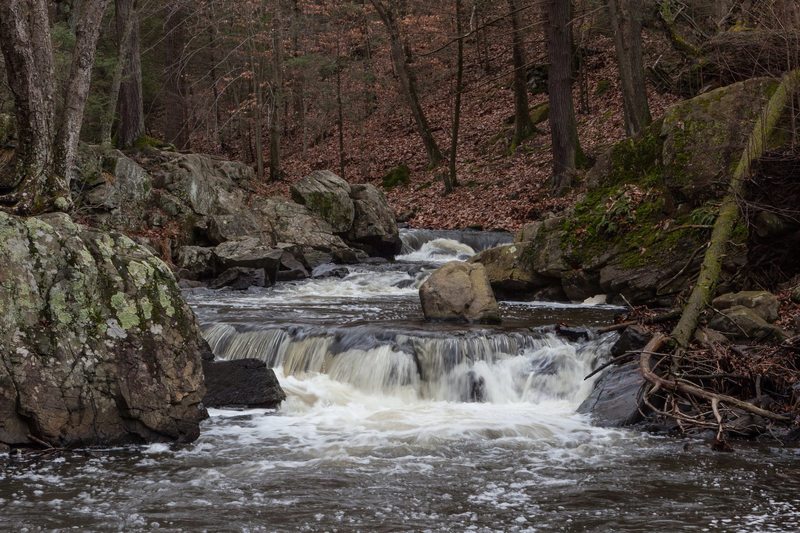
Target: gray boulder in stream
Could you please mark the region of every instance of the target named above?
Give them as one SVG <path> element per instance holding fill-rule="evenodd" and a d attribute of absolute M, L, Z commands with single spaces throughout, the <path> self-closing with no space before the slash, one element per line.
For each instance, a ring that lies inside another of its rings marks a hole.
<path fill-rule="evenodd" d="M 499 308 L 495 298 L 484 266 L 478 263 L 451 262 L 437 269 L 420 288 L 419 292 L 424 316 L 429 320 L 443 320 L 491 323 L 500 321 Z"/>
<path fill-rule="evenodd" d="M 349 183 L 335 174 L 327 171 L 316 171 L 291 185 L 290 189 L 292 198 L 296 202 L 303 205 L 330 224 L 334 232 L 341 233 L 348 231 L 353 223 L 355 214 L 353 201 L 350 197 L 351 187 Z"/>
<path fill-rule="evenodd" d="M 159 441 L 191 441 L 199 435 L 199 422 L 207 416 L 201 404 L 205 390 L 201 361 L 204 346 L 194 315 L 183 300 L 171 272 L 163 262 L 125 236 L 91 229 L 77 224 L 61 213 L 34 218 L 20 218 L 0 213 L 0 357 L 0 444 L 23 445 L 46 442 L 54 446 L 97 445 Z"/>

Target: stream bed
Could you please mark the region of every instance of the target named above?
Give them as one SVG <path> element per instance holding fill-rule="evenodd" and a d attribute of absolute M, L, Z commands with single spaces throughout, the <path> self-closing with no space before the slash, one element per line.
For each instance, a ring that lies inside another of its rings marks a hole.
<path fill-rule="evenodd" d="M 23 456 L 0 461 L 0 530 L 173 531 L 800 531 L 800 468 L 796 451 L 765 444 L 743 447 L 730 454 L 712 452 L 705 443 L 651 436 L 636 431 L 598 428 L 576 410 L 593 385 L 583 377 L 604 360 L 615 339 L 613 335 L 573 342 L 555 336 L 548 327 L 561 322 L 592 327 L 609 323 L 620 309 L 605 305 L 502 302 L 503 325 L 497 327 L 425 324 L 416 290 L 436 263 L 467 258 L 478 250 L 508 239 L 500 234 L 405 232 L 403 254 L 396 263 L 350 266 L 337 277 L 322 277 L 244 292 L 194 290 L 186 293 L 218 358 L 257 357 L 274 367 L 288 398 L 279 410 L 211 410 L 198 442 L 182 446 L 155 445 L 75 451 L 47 458 Z"/>

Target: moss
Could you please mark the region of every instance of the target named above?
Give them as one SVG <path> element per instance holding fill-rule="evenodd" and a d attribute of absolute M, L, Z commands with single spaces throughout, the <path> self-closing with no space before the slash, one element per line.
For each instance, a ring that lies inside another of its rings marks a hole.
<path fill-rule="evenodd" d="M 166 142 L 156 138 L 147 135 L 143 135 L 133 142 L 133 147 L 137 149 L 155 148 L 162 149 L 173 147 L 172 145 Z"/>
<path fill-rule="evenodd" d="M 401 164 L 390 169 L 384 177 L 383 176 L 382 184 L 384 188 L 389 189 L 403 185 L 407 185 L 410 181 L 410 168 L 405 164 Z"/>
<path fill-rule="evenodd" d="M 611 150 L 610 156 L 611 166 L 601 185 L 610 186 L 629 183 L 650 186 L 662 185 L 663 181 L 663 163 L 662 159 L 663 141 L 661 134 L 662 122 L 658 121 L 652 124 L 639 136 L 617 143 Z"/>
<path fill-rule="evenodd" d="M 598 97 L 602 96 L 608 92 L 611 88 L 611 83 L 607 80 L 600 80 L 598 83 L 596 88 L 593 94 Z"/>
<path fill-rule="evenodd" d="M 548 102 L 545 102 L 534 107 L 530 112 L 531 121 L 534 125 L 539 124 L 549 119 L 550 106 Z"/>

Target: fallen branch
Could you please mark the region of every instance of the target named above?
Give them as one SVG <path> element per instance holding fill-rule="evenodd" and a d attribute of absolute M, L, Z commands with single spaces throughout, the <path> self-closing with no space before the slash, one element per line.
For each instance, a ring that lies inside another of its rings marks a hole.
<path fill-rule="evenodd" d="M 622 330 L 630 326 L 639 325 L 649 325 L 662 323 L 681 317 L 681 311 L 677 310 L 672 310 L 668 312 L 651 318 L 647 318 L 639 321 L 633 320 L 596 329 L 597 334 L 602 334 Z"/>
<path fill-rule="evenodd" d="M 641 352 L 640 361 L 640 368 L 643 376 L 646 380 L 664 390 L 677 391 L 711 401 L 722 402 L 753 414 L 774 420 L 785 422 L 791 421 L 789 417 L 766 410 L 749 403 L 730 396 L 713 393 L 689 383 L 665 379 L 655 373 L 651 367 L 651 355 L 658 352 L 667 340 L 665 335 L 657 333 Z"/>

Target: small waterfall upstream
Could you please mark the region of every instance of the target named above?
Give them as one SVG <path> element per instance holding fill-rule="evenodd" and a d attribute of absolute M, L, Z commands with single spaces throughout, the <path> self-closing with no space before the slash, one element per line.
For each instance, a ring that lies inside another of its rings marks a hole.
<path fill-rule="evenodd" d="M 371 327 L 360 327 L 323 332 L 302 328 L 239 330 L 230 324 L 214 324 L 205 328 L 205 335 L 214 353 L 225 359 L 254 358 L 264 361 L 284 376 L 304 377 L 325 373 L 330 379 L 351 385 L 363 392 L 401 397 L 414 400 L 481 401 L 496 403 L 550 400 L 565 400 L 571 403 L 580 402 L 589 392 L 592 383 L 582 380 L 608 352 L 615 337 L 608 336 L 579 343 L 570 343 L 551 334 L 539 333 L 478 331 L 454 335 L 423 335 L 388 331 Z"/>

